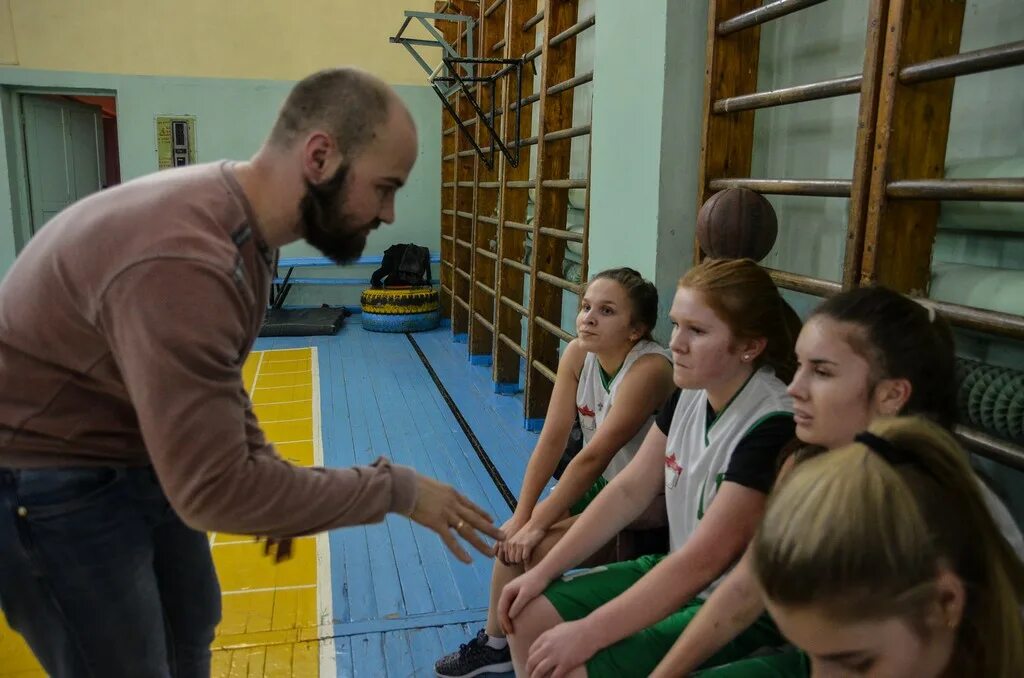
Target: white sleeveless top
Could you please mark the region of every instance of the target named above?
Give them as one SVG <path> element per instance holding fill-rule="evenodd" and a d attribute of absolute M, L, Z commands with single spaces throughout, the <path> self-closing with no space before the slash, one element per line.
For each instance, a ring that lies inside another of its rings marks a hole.
<path fill-rule="evenodd" d="M 607 417 L 614 402 L 617 391 L 626 374 L 639 358 L 649 354 L 659 354 L 671 363 L 671 353 L 655 342 L 641 339 L 629 352 L 617 373 L 606 388 L 602 382 L 601 368 L 595 353 L 587 353 L 580 375 L 576 398 L 577 410 L 582 432 L 584 445 L 589 444 L 597 429 Z M 633 438 L 622 447 L 611 460 L 602 475 L 609 482 L 632 460 L 655 419 L 653 412 Z"/>
<path fill-rule="evenodd" d="M 707 424 L 707 393 L 703 390 L 682 390 L 667 435 L 665 470 L 665 493 L 670 535 L 670 551 L 675 552 L 690 538 L 716 495 L 736 446 L 746 435 L 766 418 L 793 413 L 792 401 L 786 392 L 786 385 L 776 377 L 771 367 L 763 367 L 756 371 L 710 425 Z M 717 582 L 706 589 L 706 595 Z"/>

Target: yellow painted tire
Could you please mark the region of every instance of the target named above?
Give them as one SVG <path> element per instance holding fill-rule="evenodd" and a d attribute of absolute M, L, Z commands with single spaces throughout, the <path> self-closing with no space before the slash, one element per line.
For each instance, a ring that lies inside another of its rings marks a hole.
<path fill-rule="evenodd" d="M 361 296 L 361 307 L 364 312 L 380 315 L 405 315 L 429 313 L 439 310 L 439 301 L 437 289 L 430 287 L 411 287 L 409 288 L 398 288 L 366 289 Z"/>

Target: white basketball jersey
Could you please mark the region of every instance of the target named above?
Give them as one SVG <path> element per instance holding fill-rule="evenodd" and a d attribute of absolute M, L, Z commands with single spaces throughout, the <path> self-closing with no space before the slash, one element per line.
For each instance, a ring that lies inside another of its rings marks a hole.
<path fill-rule="evenodd" d="M 792 400 L 786 393 L 786 385 L 776 377 L 771 367 L 762 367 L 754 373 L 741 389 L 711 423 L 707 423 L 707 391 L 683 389 L 680 394 L 667 437 L 665 469 L 665 493 L 670 535 L 670 551 L 675 552 L 688 540 L 714 499 L 727 469 L 733 451 L 741 439 L 765 419 L 792 413 Z"/>
<path fill-rule="evenodd" d="M 578 416 L 582 431 L 584 445 L 589 444 L 596 431 L 607 417 L 614 402 L 618 388 L 630 369 L 640 357 L 650 354 L 660 355 L 671 363 L 671 353 L 653 341 L 642 340 L 637 343 L 626 357 L 619 370 L 606 388 L 602 381 L 601 368 L 596 354 L 587 353 L 581 372 L 576 396 Z M 623 446 L 611 460 L 602 475 L 609 481 L 624 468 L 635 455 L 655 419 L 653 412 L 634 437 Z"/>

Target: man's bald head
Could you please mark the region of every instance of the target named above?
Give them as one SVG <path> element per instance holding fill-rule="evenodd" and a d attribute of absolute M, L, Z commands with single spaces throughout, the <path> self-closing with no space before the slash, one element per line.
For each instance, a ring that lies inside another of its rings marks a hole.
<path fill-rule="evenodd" d="M 359 155 L 362 150 L 375 139 L 380 129 L 392 114 L 398 113 L 412 125 L 411 115 L 392 89 L 379 78 L 355 68 L 337 68 L 319 71 L 305 78 L 296 84 L 283 104 L 269 138 L 269 145 L 286 149 L 313 131 L 323 131 L 331 136 L 341 154 L 350 161 Z"/>

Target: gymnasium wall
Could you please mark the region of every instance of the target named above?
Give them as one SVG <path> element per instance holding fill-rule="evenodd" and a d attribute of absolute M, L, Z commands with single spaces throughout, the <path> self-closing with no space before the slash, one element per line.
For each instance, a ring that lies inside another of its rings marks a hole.
<path fill-rule="evenodd" d="M 396 223 L 372 234 L 366 255 L 378 254 L 394 242 L 413 242 L 439 250 L 439 172 L 440 106 L 419 66 L 402 47 L 387 42 L 401 24 L 404 10 L 433 11 L 432 0 L 381 0 L 371 3 L 348 0 L 312 0 L 286 5 L 278 0 L 185 0 L 173 3 L 124 0 L 0 0 L 0 126 L 5 131 L 0 144 L 0 272 L 6 271 L 28 234 L 13 131 L 18 122 L 11 92 L 29 88 L 72 89 L 117 96 L 121 173 L 125 181 L 157 170 L 154 116 L 166 114 L 196 115 L 198 162 L 248 158 L 260 146 L 292 82 L 324 66 L 350 64 L 365 68 L 392 84 L 413 113 L 420 135 L 420 154 L 408 185 L 398 194 Z M 294 290 L 290 304 L 358 303 L 357 290 L 321 286 Z M 311 256 L 314 252 L 302 243 L 285 247 L 283 256 Z M 368 278 L 371 268 L 361 267 L 333 275 Z M 418 29 L 408 34 L 425 38 Z"/>

